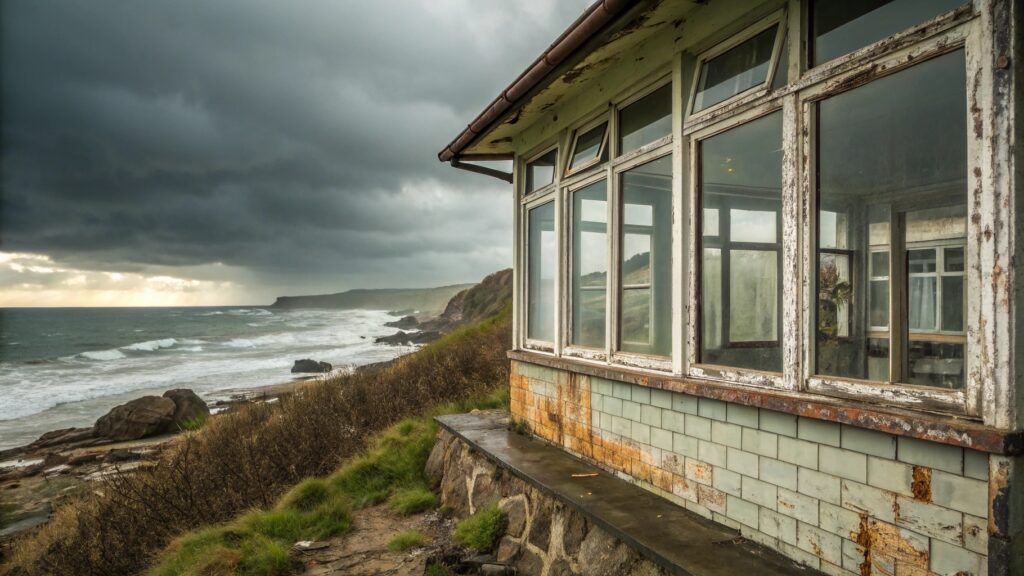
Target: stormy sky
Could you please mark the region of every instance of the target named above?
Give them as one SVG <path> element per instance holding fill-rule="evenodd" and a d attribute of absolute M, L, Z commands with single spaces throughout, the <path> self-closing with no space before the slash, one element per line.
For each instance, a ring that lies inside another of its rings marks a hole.
<path fill-rule="evenodd" d="M 2 194 L 0 198 L 0 305 L 268 304 L 275 295 L 332 292 L 355 287 L 424 286 L 471 281 L 511 264 L 511 189 L 502 181 L 453 169 L 436 161 L 436 154 L 585 8 L 590 0 L 447 0 L 303 1 L 201 0 L 145 1 L 4 0 L 0 17 L 2 116 Z"/>

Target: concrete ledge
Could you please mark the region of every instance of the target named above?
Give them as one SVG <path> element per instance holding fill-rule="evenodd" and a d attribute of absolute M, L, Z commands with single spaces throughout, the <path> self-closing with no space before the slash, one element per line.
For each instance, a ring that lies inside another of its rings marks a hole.
<path fill-rule="evenodd" d="M 477 413 L 445 416 L 435 418 L 443 428 L 495 465 L 554 499 L 579 512 L 585 518 L 669 573 L 690 576 L 757 575 L 769 576 L 819 574 L 769 549 L 744 539 L 735 531 L 690 512 L 655 494 L 616 477 L 547 443 L 509 430 L 507 413 L 502 410 Z"/>

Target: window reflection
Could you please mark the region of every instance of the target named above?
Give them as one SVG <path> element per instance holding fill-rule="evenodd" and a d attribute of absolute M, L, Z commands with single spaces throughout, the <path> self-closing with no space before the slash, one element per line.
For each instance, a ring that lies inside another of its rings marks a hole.
<path fill-rule="evenodd" d="M 671 114 L 672 110 L 671 91 L 670 83 L 624 108 L 619 112 L 619 131 L 621 135 L 619 141 L 619 153 L 624 154 L 637 149 L 644 145 L 655 141 L 672 133 Z"/>
<path fill-rule="evenodd" d="M 607 187 L 605 181 L 601 181 L 572 193 L 573 202 L 572 223 L 573 236 L 572 245 L 572 325 L 571 340 L 573 344 L 588 347 L 601 348 L 605 346 L 607 277 L 608 260 L 607 255 Z"/>
<path fill-rule="evenodd" d="M 700 143 L 702 222 L 703 246 L 701 264 L 701 362 L 777 372 L 782 370 L 781 349 L 779 345 L 781 330 L 781 241 L 779 232 L 781 225 L 782 114 L 777 112 L 709 138 Z"/>
<path fill-rule="evenodd" d="M 557 149 L 553 149 L 528 164 L 526 170 L 526 183 L 525 187 L 526 193 L 532 192 L 551 184 L 553 182 L 557 156 Z"/>
<path fill-rule="evenodd" d="M 671 156 L 666 156 L 623 173 L 621 177 L 622 215 L 620 274 L 620 334 L 622 351 L 667 356 L 671 354 L 671 191 L 672 175 Z"/>
<path fill-rule="evenodd" d="M 721 54 L 704 62 L 701 68 L 692 112 L 697 112 L 726 100 L 749 89 L 762 85 L 767 81 L 778 25 L 775 25 Z"/>
<path fill-rule="evenodd" d="M 966 234 L 966 85 L 964 53 L 959 51 L 929 60 L 909 69 L 821 101 L 818 108 L 818 252 L 819 256 L 816 367 L 819 374 L 957 388 L 964 386 L 964 246 Z M 849 270 L 844 277 L 837 255 L 849 257 Z M 899 357 L 890 358 L 891 351 L 905 349 Z M 905 344 L 898 348 L 891 345 L 893 337 Z M 848 322 L 845 335 L 839 325 Z M 847 320 L 840 310 L 849 309 Z"/>
<path fill-rule="evenodd" d="M 528 312 L 527 335 L 530 339 L 548 342 L 554 342 L 554 287 L 556 250 L 555 225 L 555 207 L 553 202 L 549 202 L 528 211 Z"/>
<path fill-rule="evenodd" d="M 812 7 L 813 65 L 820 64 L 856 50 L 965 4 L 967 0 L 846 0 L 839 2 L 832 0 L 813 0 Z"/>

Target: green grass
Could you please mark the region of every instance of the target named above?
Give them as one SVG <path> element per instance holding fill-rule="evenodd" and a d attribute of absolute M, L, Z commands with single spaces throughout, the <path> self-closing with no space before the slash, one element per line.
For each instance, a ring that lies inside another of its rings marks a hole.
<path fill-rule="evenodd" d="M 0 529 L 4 528 L 11 524 L 15 521 L 15 513 L 18 508 L 12 504 L 0 503 Z"/>
<path fill-rule="evenodd" d="M 479 552 L 486 552 L 492 550 L 496 544 L 498 539 L 504 531 L 506 522 L 506 514 L 498 508 L 498 504 L 494 503 L 479 510 L 473 515 L 459 522 L 456 526 L 452 539 L 457 543 Z"/>
<path fill-rule="evenodd" d="M 415 487 L 401 490 L 393 494 L 388 501 L 389 507 L 400 514 L 409 515 L 420 513 L 437 507 L 439 503 L 438 496 L 425 487 Z"/>
<path fill-rule="evenodd" d="M 508 406 L 508 387 L 500 386 L 486 396 L 469 401 L 438 406 L 419 417 L 403 420 L 374 437 L 367 451 L 350 461 L 329 477 L 304 480 L 286 493 L 272 510 L 252 510 L 224 526 L 193 532 L 172 544 L 150 576 L 227 576 L 275 576 L 288 574 L 292 568 L 287 551 L 296 542 L 302 540 L 323 540 L 352 530 L 351 510 L 386 502 L 394 512 L 409 515 L 438 507 L 438 498 L 429 488 L 424 472 L 426 461 L 434 445 L 437 428 L 431 417 L 442 414 Z M 459 524 L 455 538 L 464 538 L 463 545 L 479 550 L 489 550 L 504 528 L 504 514 L 493 505 Z M 400 551 L 423 544 L 423 535 L 417 532 L 398 534 L 387 547 Z M 442 565 L 427 573 L 448 574 Z"/>
<path fill-rule="evenodd" d="M 421 547 L 424 542 L 424 537 L 422 533 L 418 531 L 411 531 L 398 534 L 388 543 L 388 549 L 393 552 L 402 552 L 412 548 Z"/>

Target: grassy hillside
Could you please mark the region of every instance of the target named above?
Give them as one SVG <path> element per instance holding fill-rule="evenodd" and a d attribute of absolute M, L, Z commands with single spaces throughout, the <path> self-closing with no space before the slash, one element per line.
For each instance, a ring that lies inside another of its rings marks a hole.
<path fill-rule="evenodd" d="M 409 416 L 423 415 L 425 408 L 483 397 L 508 380 L 508 363 L 505 355 L 510 339 L 510 308 L 506 302 L 501 314 L 455 331 L 436 342 L 387 366 L 363 371 L 307 387 L 275 404 L 254 404 L 211 420 L 207 426 L 189 435 L 155 467 L 105 480 L 88 496 L 58 509 L 50 522 L 41 529 L 18 540 L 0 573 L 32 575 L 53 574 L 101 575 L 137 573 L 150 568 L 156 556 L 176 537 L 201 527 L 227 522 L 252 509 L 274 510 L 283 494 L 305 478 L 328 475 L 342 462 L 364 451 L 370 437 Z M 344 530 L 347 503 L 329 499 L 319 503 L 331 508 L 329 525 L 309 525 L 305 510 L 282 512 L 286 524 L 247 524 L 248 536 L 229 535 L 231 542 L 273 543 L 276 534 L 283 539 L 310 530 L 328 533 Z M 199 573 L 219 574 L 239 567 L 229 563 L 227 568 L 210 567 Z M 218 532 L 201 541 L 216 547 L 226 533 Z M 225 558 L 239 562 L 245 551 L 233 548 Z"/>
<path fill-rule="evenodd" d="M 472 283 L 431 288 L 413 289 L 359 289 L 327 295 L 293 296 L 278 297 L 271 307 L 288 309 L 297 308 L 365 309 L 388 310 L 418 310 L 424 316 L 433 316 L 442 312 L 451 298 L 460 292 L 474 286 Z"/>

